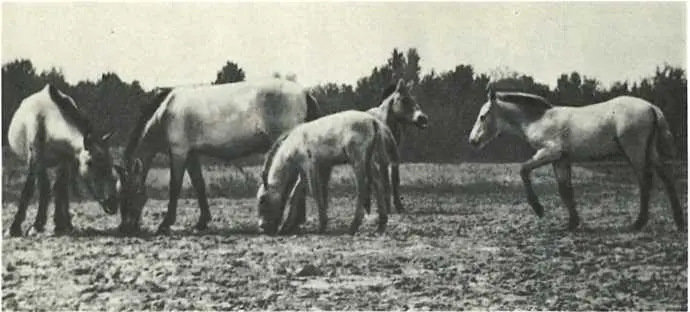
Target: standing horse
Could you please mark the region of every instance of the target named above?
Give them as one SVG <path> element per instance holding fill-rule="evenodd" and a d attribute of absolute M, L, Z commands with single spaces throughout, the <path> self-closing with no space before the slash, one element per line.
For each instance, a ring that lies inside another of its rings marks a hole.
<path fill-rule="evenodd" d="M 379 218 L 377 231 L 383 233 L 388 219 L 387 215 L 390 208 L 390 186 L 386 170 L 389 165 L 397 163 L 399 158 L 395 139 L 386 125 L 370 114 L 359 111 L 346 111 L 326 116 L 300 125 L 278 139 L 267 154 L 262 173 L 262 183 L 257 193 L 260 228 L 267 234 L 273 235 L 278 232 L 286 202 L 300 175 L 305 176 L 318 207 L 320 225 L 319 230 L 322 234 L 327 227 L 328 186 L 333 166 L 341 164 L 350 164 L 353 168 L 357 183 L 358 195 L 355 216 L 350 227 L 350 235 L 356 233 L 362 221 L 366 207 L 370 203 L 371 181 L 376 185 Z"/>
<path fill-rule="evenodd" d="M 169 88 L 160 90 L 153 103 L 144 109 L 136 127 L 132 133 L 125 152 L 125 178 L 121 205 L 122 221 L 119 229 L 123 232 L 138 231 L 141 213 L 146 202 L 145 182 L 153 157 L 160 152 L 167 152 L 170 159 L 169 201 L 167 214 L 157 229 L 157 234 L 167 234 L 176 219 L 177 203 L 185 170 L 189 173 L 192 185 L 197 195 L 201 214 L 195 228 L 203 231 L 211 219 L 199 157 L 203 155 L 229 160 L 267 151 L 275 139 L 284 132 L 299 124 L 319 117 L 320 111 L 318 104 L 300 85 L 287 80 L 272 79 L 264 81 L 232 83 L 208 86 Z"/>
<path fill-rule="evenodd" d="M 428 118 L 414 98 L 410 93 L 411 87 L 411 81 L 406 85 L 401 78 L 396 84 L 390 86 L 383 92 L 383 99 L 380 105 L 372 108 L 367 111 L 386 124 L 391 131 L 399 147 L 401 141 L 403 128 L 407 124 L 412 124 L 421 129 L 427 128 L 428 124 Z M 399 172 L 399 165 L 396 163 L 390 167 L 390 176 L 392 187 L 392 193 L 394 205 L 397 211 L 401 212 L 404 210 L 400 199 L 399 188 L 400 183 Z"/>
<path fill-rule="evenodd" d="M 662 181 L 670 201 L 674 220 L 678 229 L 683 230 L 685 223 L 679 200 L 672 180 L 661 158 L 664 149 L 669 154 L 675 153 L 668 124 L 659 108 L 644 100 L 628 96 L 622 96 L 603 102 L 581 107 L 554 107 L 542 97 L 521 93 L 497 93 L 490 85 L 488 93 L 488 101 L 482 107 L 469 137 L 470 145 L 481 148 L 503 132 L 512 133 L 525 140 L 537 151 L 530 160 L 522 164 L 520 172 L 526 191 L 528 202 L 538 217 L 543 217 L 543 209 L 531 185 L 530 173 L 533 169 L 552 163 L 558 183 L 559 193 L 569 213 L 568 229 L 575 229 L 579 223 L 579 217 L 575 209 L 571 179 L 571 163 L 616 154 L 623 154 L 634 169 L 640 185 L 640 209 L 638 217 L 632 227 L 636 230 L 642 229 L 648 220 L 649 201 L 654 169 Z"/>
<path fill-rule="evenodd" d="M 34 191 L 36 179 L 38 179 L 39 191 L 38 211 L 34 225 L 35 231 L 42 232 L 46 223 L 48 203 L 50 198 L 50 183 L 47 173 L 48 169 L 57 167 L 57 177 L 54 185 L 55 197 L 55 211 L 54 215 L 55 233 L 71 232 L 72 228 L 68 207 L 69 203 L 68 190 L 71 174 L 75 167 L 91 194 L 100 204 L 106 213 L 113 214 L 117 211 L 117 185 L 119 181 L 118 173 L 114 169 L 107 142 L 112 134 L 106 134 L 101 137 L 95 136 L 90 122 L 81 114 L 72 98 L 60 91 L 49 83 L 44 88 L 23 100 L 11 120 L 8 131 L 8 139 L 12 151 L 28 164 L 27 178 L 21 193 L 19 205 L 10 230 L 10 236 L 22 236 L 21 225 L 25 218 L 28 205 Z"/>

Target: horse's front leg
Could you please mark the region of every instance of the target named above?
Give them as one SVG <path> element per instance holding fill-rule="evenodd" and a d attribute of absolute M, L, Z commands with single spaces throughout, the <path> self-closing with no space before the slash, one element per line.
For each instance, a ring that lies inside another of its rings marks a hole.
<path fill-rule="evenodd" d="M 208 224 L 211 220 L 211 216 L 205 187 L 205 183 L 203 178 L 201 164 L 197 155 L 193 153 L 191 153 L 188 160 L 187 170 L 193 187 L 197 195 L 200 212 L 200 216 L 195 228 L 200 231 L 207 229 Z"/>
<path fill-rule="evenodd" d="M 317 165 L 312 163 L 309 167 L 307 171 L 307 176 L 308 182 L 310 186 L 311 192 L 313 197 L 316 202 L 318 211 L 319 219 L 319 233 L 324 233 L 327 227 L 328 219 L 327 211 L 328 207 L 328 201 L 323 192 L 321 177 L 319 170 L 320 169 Z"/>
<path fill-rule="evenodd" d="M 30 161 L 28 172 L 24 186 L 21 193 L 17 211 L 10 229 L 10 235 L 13 237 L 18 237 L 22 235 L 21 225 L 26 217 L 26 212 L 30 200 L 33 195 L 35 187 L 36 170 L 35 161 Z"/>
<path fill-rule="evenodd" d="M 179 156 L 179 154 L 171 153 L 170 156 L 170 171 L 169 194 L 169 199 L 168 210 L 164 219 L 161 223 L 156 233 L 157 235 L 164 234 L 170 234 L 170 228 L 176 221 L 176 213 L 178 200 L 180 193 L 186 166 L 186 156 Z"/>
<path fill-rule="evenodd" d="M 40 233 L 44 231 L 47 220 L 47 212 L 51 194 L 50 189 L 50 183 L 48 175 L 45 167 L 39 166 L 37 175 L 39 188 L 39 197 L 38 208 L 36 218 L 33 226 L 36 231 Z"/>
<path fill-rule="evenodd" d="M 574 194 L 572 184 L 572 167 L 569 161 L 565 160 L 561 160 L 553 163 L 553 168 L 557 179 L 559 192 L 564 204 L 568 210 L 569 216 L 568 230 L 573 230 L 578 227 L 580 219 L 575 208 Z"/>
<path fill-rule="evenodd" d="M 355 210 L 355 215 L 350 227 L 349 233 L 354 236 L 357 232 L 361 224 L 365 214 L 365 207 L 370 204 L 371 199 L 370 196 L 371 192 L 370 175 L 371 168 L 367 165 L 355 163 L 353 166 L 357 183 L 356 182 L 358 195 Z"/>
<path fill-rule="evenodd" d="M 58 168 L 57 175 L 53 186 L 54 196 L 54 211 L 53 220 L 55 227 L 55 234 L 60 234 L 68 232 L 73 229 L 69 214 L 69 184 L 74 182 L 70 178 L 67 166 L 63 165 Z"/>
<path fill-rule="evenodd" d="M 398 163 L 390 166 L 390 183 L 392 190 L 394 205 L 397 212 L 400 213 L 405 212 L 401 201 L 401 197 L 399 191 L 400 184 L 399 167 Z M 386 173 L 386 177 L 388 177 L 387 172 Z"/>
<path fill-rule="evenodd" d="M 540 167 L 557 160 L 562 157 L 562 153 L 546 149 L 540 149 L 533 155 L 531 159 L 522 164 L 520 173 L 525 189 L 528 202 L 538 217 L 543 217 L 544 213 L 544 207 L 541 205 L 537 196 L 533 189 L 530 175 L 533 170 Z"/>

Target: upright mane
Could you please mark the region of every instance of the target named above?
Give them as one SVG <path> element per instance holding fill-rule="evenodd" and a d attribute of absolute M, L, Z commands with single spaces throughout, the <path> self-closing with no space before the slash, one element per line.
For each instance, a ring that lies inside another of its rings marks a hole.
<path fill-rule="evenodd" d="M 524 110 L 535 111 L 533 110 L 538 109 L 543 112 L 553 107 L 553 106 L 549 101 L 542 97 L 537 95 L 527 93 L 519 92 L 497 92 L 496 94 L 498 99 L 504 102 L 512 103 L 518 106 Z"/>
<path fill-rule="evenodd" d="M 384 89 L 382 96 L 379 102 L 379 104 L 388 98 L 391 94 L 395 92 L 396 88 L 396 84 L 393 83 Z"/>
<path fill-rule="evenodd" d="M 126 160 L 127 160 L 138 144 L 142 134 L 148 121 L 153 115 L 158 108 L 170 93 L 174 89 L 170 88 L 160 88 L 154 91 L 155 97 L 153 101 L 141 107 L 141 114 L 134 129 L 131 134 L 127 145 L 125 151 L 125 156 Z"/>
<path fill-rule="evenodd" d="M 66 95 L 60 94 L 56 87 L 51 84 L 48 84 L 48 88 L 50 97 L 53 102 L 57 105 L 62 114 L 66 116 L 76 126 L 83 136 L 85 136 L 93 132 L 93 127 L 88 119 L 76 106 Z"/>

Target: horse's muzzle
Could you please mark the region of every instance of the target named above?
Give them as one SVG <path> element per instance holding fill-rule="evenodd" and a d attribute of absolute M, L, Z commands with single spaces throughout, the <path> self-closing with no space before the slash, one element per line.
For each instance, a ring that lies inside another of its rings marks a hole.
<path fill-rule="evenodd" d="M 119 202 L 118 198 L 115 196 L 111 196 L 106 199 L 99 202 L 106 214 L 111 215 L 115 214 L 118 210 Z"/>
<path fill-rule="evenodd" d="M 415 126 L 419 127 L 417 128 L 426 129 L 428 126 L 428 118 L 426 115 L 422 114 L 418 116 L 417 117 L 414 122 Z"/>
<path fill-rule="evenodd" d="M 477 139 L 469 139 L 469 144 L 475 148 L 479 148 L 480 146 L 480 141 Z"/>

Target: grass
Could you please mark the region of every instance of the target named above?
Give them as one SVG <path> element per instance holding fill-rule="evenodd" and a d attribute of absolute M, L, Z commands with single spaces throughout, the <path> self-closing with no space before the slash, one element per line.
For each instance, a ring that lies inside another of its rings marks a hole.
<path fill-rule="evenodd" d="M 401 167 L 402 191 L 407 213 L 392 215 L 386 235 L 375 236 L 375 215 L 369 216 L 356 237 L 344 234 L 353 216 L 354 189 L 349 168 L 337 168 L 333 176 L 328 233 L 316 235 L 317 221 L 311 198 L 308 203 L 310 217 L 301 236 L 269 237 L 256 233 L 254 194 L 258 167 L 245 167 L 247 178 L 231 166 L 211 165 L 205 168 L 213 220 L 209 230 L 200 234 L 191 230 L 200 212 L 187 180 L 172 235 L 164 238 L 152 235 L 167 210 L 167 170 L 154 168 L 148 180 L 150 199 L 141 222 L 146 233 L 140 237 L 119 237 L 114 230 L 120 217 L 104 216 L 97 204 L 87 200 L 72 205 L 73 222 L 79 231 L 72 236 L 54 237 L 50 221 L 46 233 L 20 238 L 3 237 L 3 310 L 45 309 L 224 310 L 236 309 L 443 310 L 489 309 L 510 310 L 687 310 L 687 234 L 675 231 L 667 199 L 658 181 L 652 196 L 649 223 L 640 233 L 626 230 L 638 212 L 638 189 L 630 169 L 617 163 L 596 163 L 573 169 L 576 198 L 583 225 L 575 232 L 564 231 L 568 216 L 558 196 L 552 172 L 548 167 L 533 172 L 534 185 L 547 212 L 543 220 L 535 217 L 525 200 L 517 164 L 406 164 Z M 8 229 L 17 206 L 13 197 L 21 183 L 20 173 L 8 178 L 9 170 L 3 170 L 3 228 Z M 687 202 L 687 165 L 676 163 L 674 173 L 683 202 Z M 32 205 L 24 228 L 32 223 L 36 208 Z"/>

